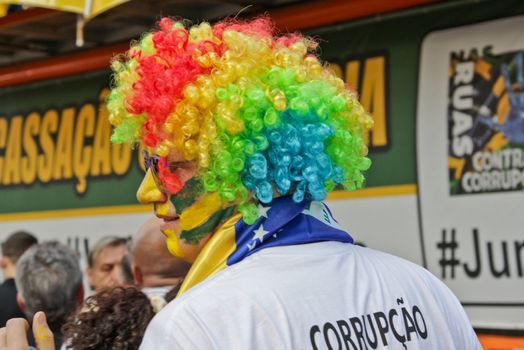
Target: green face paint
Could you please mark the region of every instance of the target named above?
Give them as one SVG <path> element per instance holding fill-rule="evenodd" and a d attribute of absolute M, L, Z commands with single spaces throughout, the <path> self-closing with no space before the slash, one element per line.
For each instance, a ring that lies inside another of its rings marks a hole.
<path fill-rule="evenodd" d="M 211 215 L 209 219 L 203 224 L 191 230 L 187 231 L 182 231 L 180 236 L 186 243 L 191 244 L 199 244 L 200 240 L 215 229 L 224 221 L 228 218 L 233 215 L 235 208 L 236 207 L 232 206 L 227 208 L 219 210 Z"/>
<path fill-rule="evenodd" d="M 177 213 L 182 213 L 186 209 L 193 205 L 197 200 L 203 193 L 203 186 L 200 178 L 194 177 L 187 181 L 181 191 L 170 197 L 171 201 L 175 207 Z"/>

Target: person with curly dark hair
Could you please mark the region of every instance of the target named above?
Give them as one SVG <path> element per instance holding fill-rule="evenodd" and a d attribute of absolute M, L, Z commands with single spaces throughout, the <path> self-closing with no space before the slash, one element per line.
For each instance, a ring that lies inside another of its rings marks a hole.
<path fill-rule="evenodd" d="M 102 350 L 106 349 L 117 350 L 123 350 L 138 349 L 147 326 L 155 314 L 147 296 L 134 287 L 116 287 L 98 293 L 88 298 L 85 304 L 85 310 L 70 318 L 63 327 L 63 331 L 66 348 L 75 350 L 84 349 L 93 349 Z"/>

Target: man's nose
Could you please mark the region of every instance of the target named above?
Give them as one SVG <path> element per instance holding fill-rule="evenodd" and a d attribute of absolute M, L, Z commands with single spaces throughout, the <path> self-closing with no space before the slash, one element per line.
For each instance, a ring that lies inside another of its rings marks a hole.
<path fill-rule="evenodd" d="M 137 192 L 137 197 L 138 201 L 142 204 L 161 203 L 167 201 L 166 195 L 160 190 L 156 184 L 152 173 L 150 169 L 148 169 L 141 183 Z"/>
<path fill-rule="evenodd" d="M 116 266 L 115 266 L 111 272 L 110 277 L 112 287 L 113 286 L 120 286 L 125 284 L 124 272 L 121 266 L 120 267 Z"/>

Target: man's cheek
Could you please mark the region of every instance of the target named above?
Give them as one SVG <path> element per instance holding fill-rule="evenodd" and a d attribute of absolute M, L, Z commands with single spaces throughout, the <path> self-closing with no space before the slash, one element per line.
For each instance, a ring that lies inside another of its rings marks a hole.
<path fill-rule="evenodd" d="M 203 187 L 200 178 L 192 178 L 184 184 L 183 189 L 175 195 L 170 196 L 170 200 L 173 204 L 178 214 L 182 213 L 183 211 L 192 206 L 203 193 Z"/>
<path fill-rule="evenodd" d="M 102 279 L 106 277 L 107 275 L 107 273 L 106 272 L 102 270 L 98 270 L 96 274 L 96 278 L 98 279 Z"/>
<path fill-rule="evenodd" d="M 182 212 L 179 213 L 180 219 L 180 226 L 182 231 L 186 231 L 188 232 L 196 229 L 204 225 L 212 219 L 212 217 L 220 211 L 222 206 L 222 201 L 218 192 L 214 192 L 205 195 L 199 198 L 193 205 Z M 189 240 L 190 236 L 185 238 Z M 205 233 L 211 232 L 209 231 Z"/>

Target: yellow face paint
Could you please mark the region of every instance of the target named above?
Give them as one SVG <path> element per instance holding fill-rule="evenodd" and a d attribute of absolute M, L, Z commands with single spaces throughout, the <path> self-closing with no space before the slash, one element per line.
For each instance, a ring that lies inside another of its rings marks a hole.
<path fill-rule="evenodd" d="M 137 192 L 137 198 L 140 203 L 145 204 L 163 202 L 166 200 L 165 196 L 160 190 L 156 184 L 152 173 L 150 169 L 148 169 L 141 183 Z"/>
<path fill-rule="evenodd" d="M 166 243 L 168 250 L 171 254 L 175 256 L 183 259 L 184 255 L 179 243 L 179 240 L 174 230 L 172 229 L 166 229 L 162 232 L 166 235 Z"/>
<path fill-rule="evenodd" d="M 191 206 L 183 211 L 180 215 L 180 223 L 182 230 L 189 231 L 205 223 L 210 217 L 214 213 L 221 209 L 222 203 L 219 194 L 215 192 L 204 196 L 198 199 L 196 203 Z"/>

